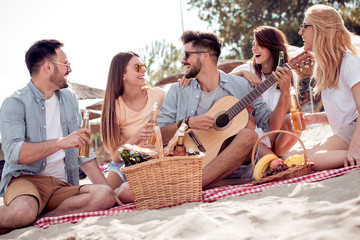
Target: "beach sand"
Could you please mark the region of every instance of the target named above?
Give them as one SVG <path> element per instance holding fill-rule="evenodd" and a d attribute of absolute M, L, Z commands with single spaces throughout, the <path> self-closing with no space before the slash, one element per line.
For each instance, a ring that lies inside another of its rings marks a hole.
<path fill-rule="evenodd" d="M 227 197 L 211 203 L 187 203 L 174 207 L 155 210 L 141 210 L 110 217 L 93 217 L 87 218 L 75 224 L 67 223 L 54 225 L 44 230 L 39 228 L 31 227 L 16 230 L 4 235 L 0 235 L 0 239 L 65 239 L 69 240 L 82 239 L 360 239 L 360 171 L 354 171 L 342 176 L 314 183 L 290 184 L 277 187 L 270 187 L 259 193 L 249 194 L 239 197 Z M 329 126 L 318 125 L 307 129 L 303 134 L 301 138 L 307 148 L 312 146 L 331 134 Z"/>

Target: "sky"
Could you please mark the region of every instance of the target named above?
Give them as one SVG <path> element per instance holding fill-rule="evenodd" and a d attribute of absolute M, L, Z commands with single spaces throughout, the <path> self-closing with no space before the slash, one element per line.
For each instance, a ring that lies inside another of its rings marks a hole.
<path fill-rule="evenodd" d="M 208 22 L 200 21 L 196 10 L 189 10 L 188 0 L 64 0 L 60 1 L 50 0 L 0 0 L 0 103 L 13 92 L 25 86 L 31 79 L 25 63 L 25 53 L 34 42 L 38 40 L 52 38 L 62 41 L 65 45 L 63 49 L 71 63 L 72 71 L 68 77 L 68 81 L 102 89 L 105 89 L 110 62 L 114 55 L 121 51 L 133 51 L 138 52 L 146 46 L 157 40 L 175 44 L 181 48 L 179 38 L 183 30 L 195 30 L 210 31 Z"/>

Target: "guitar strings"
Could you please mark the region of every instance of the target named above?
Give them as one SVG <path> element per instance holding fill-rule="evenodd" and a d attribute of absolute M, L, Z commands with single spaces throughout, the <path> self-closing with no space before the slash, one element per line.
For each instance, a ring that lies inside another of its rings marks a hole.
<path fill-rule="evenodd" d="M 254 89 L 247 95 L 242 99 L 222 114 L 217 118 L 216 123 L 220 123 L 221 126 L 224 126 L 232 119 L 241 111 L 245 108 L 259 96 L 264 92 L 276 82 L 276 80 L 272 75 L 268 78 L 266 79 L 269 81 L 263 81 L 259 86 Z M 219 126 L 219 124 L 216 125 Z"/>

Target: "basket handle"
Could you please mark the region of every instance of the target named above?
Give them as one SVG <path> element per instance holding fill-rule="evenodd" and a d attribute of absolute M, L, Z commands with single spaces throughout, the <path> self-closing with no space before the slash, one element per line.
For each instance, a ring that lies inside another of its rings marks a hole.
<path fill-rule="evenodd" d="M 154 132 L 156 140 L 156 145 L 158 152 L 158 156 L 159 160 L 164 160 L 164 153 L 162 137 L 160 129 L 158 126 L 155 126 L 154 128 Z"/>
<path fill-rule="evenodd" d="M 306 163 L 310 162 L 308 160 L 308 158 L 307 151 L 303 142 L 297 135 L 289 131 L 281 130 L 275 130 L 266 133 L 257 140 L 253 148 L 251 158 L 253 169 L 255 166 L 255 162 L 254 158 L 258 145 L 262 139 L 269 135 L 276 133 L 284 133 L 289 134 L 295 137 L 299 141 L 301 145 L 304 150 L 304 158 Z"/>

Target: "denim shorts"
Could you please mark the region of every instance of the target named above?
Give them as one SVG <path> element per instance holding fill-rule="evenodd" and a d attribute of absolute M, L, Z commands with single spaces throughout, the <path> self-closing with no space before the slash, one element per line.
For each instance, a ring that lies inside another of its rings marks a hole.
<path fill-rule="evenodd" d="M 106 168 L 104 172 L 110 171 L 114 171 L 115 172 L 119 175 L 123 182 L 127 182 L 127 180 L 124 173 L 121 170 L 122 167 L 124 167 L 124 163 L 123 162 L 117 163 L 113 161 L 111 161 L 111 162 L 107 168 Z"/>

